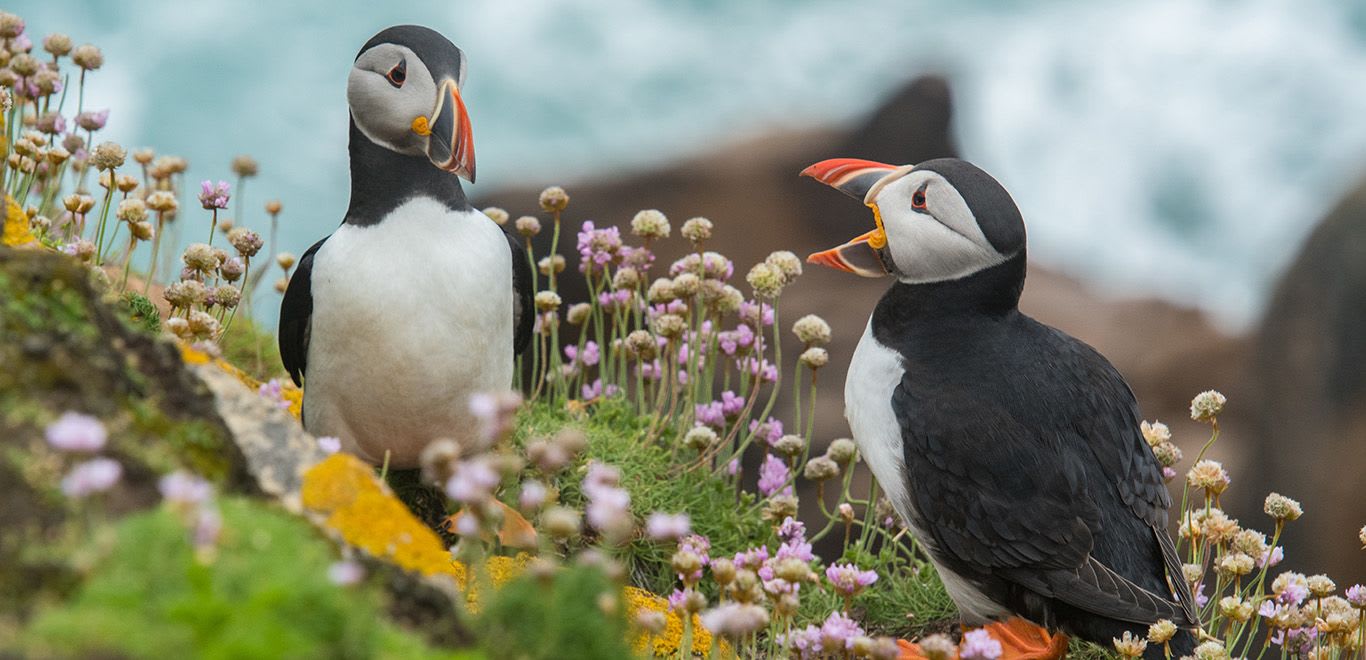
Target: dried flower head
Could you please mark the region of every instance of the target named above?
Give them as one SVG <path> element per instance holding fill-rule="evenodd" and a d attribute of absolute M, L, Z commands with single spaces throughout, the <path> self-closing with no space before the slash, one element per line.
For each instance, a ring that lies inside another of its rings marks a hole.
<path fill-rule="evenodd" d="M 544 189 L 540 194 L 538 200 L 541 208 L 548 213 L 555 213 L 563 211 L 569 203 L 570 198 L 566 191 L 560 186 L 551 186 Z"/>
<path fill-rule="evenodd" d="M 234 257 L 224 261 L 219 264 L 218 269 L 220 276 L 225 280 L 229 282 L 235 282 L 241 278 L 245 271 L 245 265 L 240 258 Z"/>
<path fill-rule="evenodd" d="M 0 11 L 0 37 L 8 39 L 13 39 L 18 37 L 23 34 L 25 27 L 25 23 L 21 16 L 8 12 Z"/>
<path fill-rule="evenodd" d="M 1264 502 L 1264 510 L 1267 515 L 1278 521 L 1295 521 L 1303 514 L 1303 508 L 1298 501 L 1273 492 L 1267 496 Z"/>
<path fill-rule="evenodd" d="M 510 218 L 509 212 L 499 207 L 486 207 L 482 212 L 497 224 L 501 226 L 506 225 Z"/>
<path fill-rule="evenodd" d="M 947 636 L 943 634 L 934 634 L 921 639 L 919 645 L 922 653 L 927 660 L 953 660 L 957 651 L 957 645 Z"/>
<path fill-rule="evenodd" d="M 786 281 L 782 271 L 764 261 L 752 267 L 746 277 L 747 281 L 753 289 L 758 297 L 771 299 L 778 297 Z"/>
<path fill-rule="evenodd" d="M 790 434 L 786 434 L 779 438 L 779 440 L 773 444 L 774 451 L 781 455 L 789 457 L 795 457 L 801 454 L 806 447 L 806 442 L 801 436 Z"/>
<path fill-rule="evenodd" d="M 846 438 L 840 438 L 831 442 L 826 451 L 826 455 L 837 464 L 841 466 L 845 466 L 852 462 L 857 460 L 857 446 L 853 440 Z"/>
<path fill-rule="evenodd" d="M 212 300 L 217 305 L 229 309 L 235 308 L 239 303 L 241 299 L 241 292 L 238 288 L 226 285 L 222 285 L 213 289 L 212 294 Z"/>
<path fill-rule="evenodd" d="M 782 250 L 773 252 L 766 258 L 765 262 L 779 271 L 782 275 L 784 279 L 784 284 L 791 284 L 796 278 L 802 274 L 802 261 L 793 252 Z"/>
<path fill-rule="evenodd" d="M 1208 641 L 1197 646 L 1194 652 L 1194 657 L 1198 660 L 1228 660 L 1232 657 L 1221 641 Z"/>
<path fill-rule="evenodd" d="M 839 476 L 840 472 L 840 467 L 835 461 L 827 456 L 822 456 L 811 459 L 806 465 L 804 471 L 804 475 L 808 480 L 817 481 L 825 481 Z"/>
<path fill-rule="evenodd" d="M 1191 486 L 1205 491 L 1212 496 L 1221 494 L 1228 488 L 1230 481 L 1229 475 L 1219 462 L 1207 459 L 1199 462 L 1191 468 L 1187 475 L 1187 479 Z"/>
<path fill-rule="evenodd" d="M 84 44 L 75 48 L 71 54 L 72 61 L 80 68 L 87 71 L 91 71 L 99 69 L 102 65 L 104 61 L 103 55 L 99 48 L 91 44 Z"/>
<path fill-rule="evenodd" d="M 1239 552 L 1234 552 L 1223 555 L 1216 564 L 1216 571 L 1225 576 L 1241 577 L 1249 574 L 1255 567 L 1255 562 L 1254 558 L 1246 554 Z"/>
<path fill-rule="evenodd" d="M 647 298 L 651 303 L 662 304 L 670 302 L 678 298 L 674 288 L 673 281 L 667 278 L 657 278 L 650 286 L 647 292 Z"/>
<path fill-rule="evenodd" d="M 1225 617 L 1236 622 L 1244 622 L 1250 619 L 1254 611 L 1254 604 L 1244 600 L 1236 596 L 1227 596 L 1219 600 L 1218 604 L 1219 612 Z"/>
<path fill-rule="evenodd" d="M 73 47 L 73 43 L 71 39 L 68 35 L 61 33 L 52 33 L 43 38 L 43 50 L 55 57 L 65 56 L 70 53 Z"/>
<path fill-rule="evenodd" d="M 1130 631 L 1124 631 L 1122 637 L 1112 639 L 1115 650 L 1121 657 L 1128 658 L 1140 658 L 1146 650 L 1148 642 L 1143 638 L 1134 636 Z"/>
<path fill-rule="evenodd" d="M 141 241 L 148 241 L 155 237 L 155 227 L 149 221 L 140 221 L 130 224 L 130 231 L 135 239 Z"/>
<path fill-rule="evenodd" d="M 1183 455 L 1181 450 L 1177 446 L 1170 442 L 1164 442 L 1153 447 L 1153 452 L 1160 465 L 1167 467 L 1173 466 L 1181 460 Z"/>
<path fill-rule="evenodd" d="M 592 309 L 588 303 L 576 303 L 570 307 L 566 315 L 566 320 L 572 325 L 582 325 L 588 318 L 591 313 Z"/>
<path fill-rule="evenodd" d="M 188 317 L 189 325 L 192 334 L 201 339 L 211 339 L 217 336 L 220 329 L 220 324 L 217 319 L 208 313 L 203 311 L 195 310 L 190 313 Z"/>
<path fill-rule="evenodd" d="M 1211 390 L 1200 393 L 1191 402 L 1190 410 L 1191 418 L 1196 421 L 1206 422 L 1214 420 L 1221 412 L 1226 402 L 1226 397 L 1217 391 Z"/>
<path fill-rule="evenodd" d="M 125 160 L 125 149 L 116 143 L 106 141 L 96 147 L 89 160 L 90 165 L 98 170 L 112 170 L 121 166 Z"/>
<path fill-rule="evenodd" d="M 795 496 L 787 494 L 778 494 L 769 498 L 767 503 L 761 513 L 763 519 L 776 522 L 781 521 L 796 515 L 798 502 Z"/>
<path fill-rule="evenodd" d="M 115 214 L 116 218 L 125 222 L 132 223 L 140 222 L 146 220 L 148 214 L 147 205 L 142 199 L 134 198 L 129 198 L 119 202 Z"/>
<path fill-rule="evenodd" d="M 702 280 L 696 275 L 692 273 L 681 273 L 672 279 L 674 294 L 679 298 L 690 298 L 696 295 L 701 289 Z"/>
<path fill-rule="evenodd" d="M 282 252 L 276 255 L 276 263 L 281 269 L 288 270 L 294 266 L 296 262 L 296 257 L 293 253 L 287 252 Z"/>
<path fill-rule="evenodd" d="M 684 446 L 697 451 L 704 451 L 709 448 L 719 440 L 719 436 L 710 426 L 699 425 L 691 428 L 683 437 L 682 442 Z"/>
<path fill-rule="evenodd" d="M 654 359 L 657 354 L 658 346 L 653 335 L 644 330 L 635 330 L 627 336 L 625 346 L 629 356 L 640 361 L 648 362 Z"/>
<path fill-rule="evenodd" d="M 560 297 L 557 293 L 550 291 L 541 291 L 536 294 L 534 300 L 536 306 L 539 311 L 546 312 L 557 310 L 560 306 L 562 302 Z"/>
<path fill-rule="evenodd" d="M 219 266 L 219 261 L 212 247 L 203 243 L 194 243 L 187 247 L 183 254 L 183 260 L 186 266 L 200 273 L 209 273 Z"/>
<path fill-rule="evenodd" d="M 543 275 L 549 276 L 552 271 L 556 274 L 562 273 L 566 267 L 566 260 L 562 255 L 556 254 L 552 256 L 544 257 L 537 262 L 538 271 Z"/>
<path fill-rule="evenodd" d="M 232 159 L 230 168 L 233 172 L 240 177 L 245 178 L 253 177 L 257 175 L 259 171 L 259 167 L 257 161 L 249 155 L 238 155 Z"/>
<path fill-rule="evenodd" d="M 670 235 L 671 227 L 667 217 L 660 211 L 653 209 L 639 211 L 631 221 L 631 233 L 647 240 L 663 239 Z"/>
<path fill-rule="evenodd" d="M 1319 574 L 1308 577 L 1307 581 L 1307 585 L 1310 595 L 1315 598 L 1325 598 L 1332 595 L 1336 590 L 1336 585 L 1334 581 L 1326 575 L 1322 574 Z"/>
<path fill-rule="evenodd" d="M 1166 619 L 1162 619 L 1154 623 L 1149 626 L 1147 638 L 1149 642 L 1156 644 L 1165 644 L 1171 640 L 1175 635 L 1177 631 L 1176 625 L 1171 621 Z"/>
<path fill-rule="evenodd" d="M 167 285 L 162 295 L 173 308 L 186 309 L 202 303 L 206 300 L 208 292 L 202 283 L 196 280 L 183 280 Z"/>
<path fill-rule="evenodd" d="M 805 350 L 799 357 L 799 362 L 804 366 L 814 371 L 823 367 L 827 364 L 829 359 L 828 352 L 823 347 L 812 347 Z"/>
<path fill-rule="evenodd" d="M 830 342 L 831 336 L 831 329 L 828 323 L 819 316 L 812 314 L 801 317 L 795 322 L 792 329 L 795 336 L 806 346 L 822 346 Z"/>
<path fill-rule="evenodd" d="M 228 242 L 244 257 L 249 258 L 256 255 L 263 246 L 263 241 L 261 237 L 257 232 L 241 227 L 236 227 L 231 230 L 228 235 Z"/>
<path fill-rule="evenodd" d="M 1141 424 L 1141 431 L 1145 440 L 1150 446 L 1155 448 L 1163 443 L 1171 441 L 1171 432 L 1166 424 L 1159 422 L 1151 422 L 1143 421 Z"/>
<path fill-rule="evenodd" d="M 696 247 L 712 237 L 713 223 L 705 217 L 694 217 L 684 222 L 680 231 L 683 237 L 689 241 Z"/>
<path fill-rule="evenodd" d="M 687 328 L 687 323 L 681 316 L 674 314 L 662 314 L 654 319 L 651 324 L 651 329 L 660 336 L 671 339 L 679 337 Z"/>
<path fill-rule="evenodd" d="M 540 233 L 541 229 L 540 220 L 533 216 L 521 216 L 515 221 L 514 226 L 517 232 L 524 237 L 533 237 Z"/>
<path fill-rule="evenodd" d="M 174 211 L 178 208 L 178 202 L 174 194 L 168 191 L 157 191 L 148 196 L 146 203 L 149 208 L 159 213 Z"/>

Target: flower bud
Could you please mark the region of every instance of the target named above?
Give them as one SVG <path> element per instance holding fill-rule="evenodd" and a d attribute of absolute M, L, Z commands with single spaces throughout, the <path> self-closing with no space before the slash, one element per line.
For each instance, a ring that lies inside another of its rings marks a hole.
<path fill-rule="evenodd" d="M 825 481 L 839 476 L 840 472 L 840 467 L 833 459 L 824 456 L 811 459 L 806 465 L 804 471 L 805 478 L 815 481 Z"/>
<path fill-rule="evenodd" d="M 565 190 L 559 186 L 553 186 L 545 188 L 540 194 L 538 200 L 542 209 L 548 213 L 553 213 L 563 211 L 567 206 L 570 200 L 569 196 Z"/>
<path fill-rule="evenodd" d="M 505 225 L 509 221 L 510 217 L 507 211 L 498 207 L 488 207 L 483 210 L 483 213 L 497 224 L 501 226 Z"/>

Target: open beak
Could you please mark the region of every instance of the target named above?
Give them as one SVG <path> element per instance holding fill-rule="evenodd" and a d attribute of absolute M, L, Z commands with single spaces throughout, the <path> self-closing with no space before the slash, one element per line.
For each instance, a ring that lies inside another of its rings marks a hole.
<path fill-rule="evenodd" d="M 475 159 L 471 125 L 468 114 L 455 81 L 448 78 L 441 82 L 435 108 L 428 127 L 429 131 L 427 153 L 432 163 L 438 167 L 462 177 L 473 183 L 475 179 Z"/>
<path fill-rule="evenodd" d="M 889 265 L 884 260 L 882 251 L 888 241 L 877 205 L 867 199 L 869 191 L 879 182 L 894 172 L 906 168 L 860 159 L 841 158 L 822 161 L 806 168 L 801 174 L 815 179 L 863 202 L 873 210 L 876 228 L 836 247 L 809 255 L 807 261 L 814 264 L 825 266 L 871 278 L 882 277 L 890 273 Z"/>

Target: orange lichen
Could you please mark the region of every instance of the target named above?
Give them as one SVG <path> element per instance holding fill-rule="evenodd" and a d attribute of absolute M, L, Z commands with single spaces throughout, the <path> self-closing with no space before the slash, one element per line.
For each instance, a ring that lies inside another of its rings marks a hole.
<path fill-rule="evenodd" d="M 0 244 L 13 247 L 35 244 L 36 240 L 30 230 L 30 224 L 28 216 L 13 197 L 5 196 L 5 214 L 3 224 L 3 231 L 0 235 Z"/>

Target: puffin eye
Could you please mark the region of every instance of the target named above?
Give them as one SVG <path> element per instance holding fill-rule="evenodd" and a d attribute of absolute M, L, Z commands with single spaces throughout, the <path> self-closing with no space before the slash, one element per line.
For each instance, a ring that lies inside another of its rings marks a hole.
<path fill-rule="evenodd" d="M 401 59 L 399 63 L 392 68 L 386 75 L 387 80 L 396 88 L 401 88 L 406 80 L 406 59 Z"/>
<path fill-rule="evenodd" d="M 915 210 L 926 210 L 926 196 L 923 188 L 914 193 L 912 197 L 912 205 Z"/>

